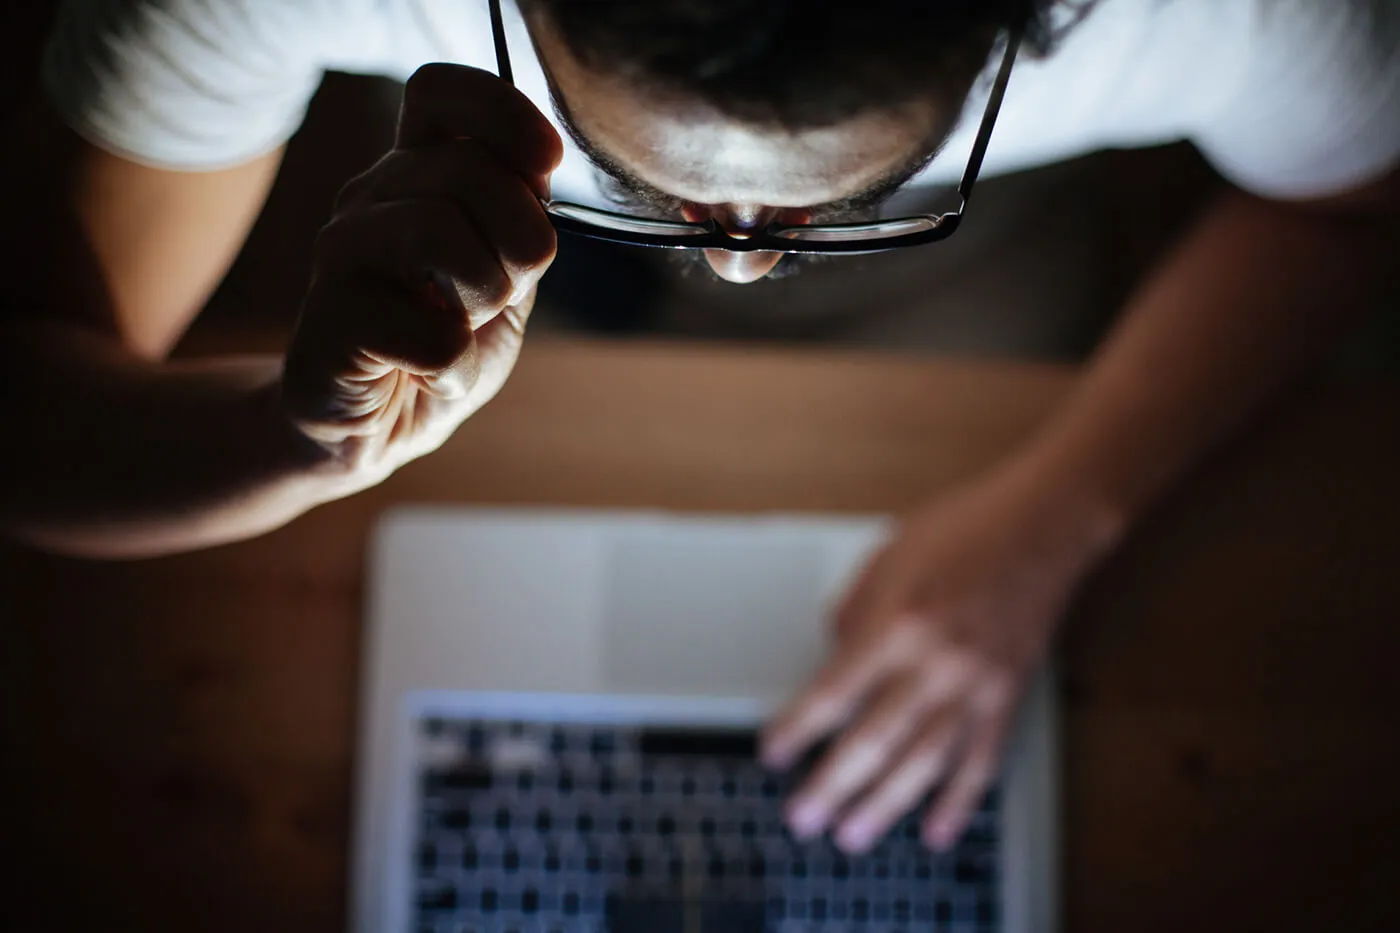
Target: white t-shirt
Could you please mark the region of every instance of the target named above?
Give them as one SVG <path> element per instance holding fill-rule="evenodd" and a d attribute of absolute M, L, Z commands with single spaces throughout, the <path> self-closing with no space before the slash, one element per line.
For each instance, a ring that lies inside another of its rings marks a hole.
<path fill-rule="evenodd" d="M 1235 185 L 1266 196 L 1300 198 L 1342 191 L 1377 177 L 1400 159 L 1400 0 L 1102 0 L 1048 60 L 1019 56 L 986 159 L 984 174 L 1016 170 L 1108 147 L 1138 147 L 1187 138 Z M 235 165 L 282 144 L 296 129 L 326 69 L 406 78 L 423 62 L 444 61 L 496 68 L 486 0 L 65 0 L 45 58 L 45 84 L 60 113 L 76 131 L 99 146 L 149 165 L 192 170 Z M 975 91 L 948 146 L 912 184 L 947 184 L 961 176 L 986 93 Z M 545 81 L 516 8 L 506 3 L 506 23 L 517 85 L 553 120 Z M 572 146 L 551 185 L 556 197 L 596 202 L 595 171 Z"/>

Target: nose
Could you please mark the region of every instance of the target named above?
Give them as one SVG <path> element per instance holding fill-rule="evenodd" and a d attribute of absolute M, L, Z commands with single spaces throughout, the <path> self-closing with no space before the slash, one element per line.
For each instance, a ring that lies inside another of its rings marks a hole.
<path fill-rule="evenodd" d="M 747 284 L 761 279 L 774 269 L 784 256 L 781 252 L 759 251 L 743 253 L 717 249 L 705 249 L 704 254 L 707 262 L 715 273 L 721 278 L 734 284 Z"/>
<path fill-rule="evenodd" d="M 744 238 L 776 222 L 787 223 L 805 223 L 809 218 L 811 213 L 803 209 L 743 206 L 735 205 L 707 206 L 695 205 L 686 207 L 684 212 L 686 219 L 696 223 L 713 218 L 726 233 L 737 238 Z M 719 249 L 705 249 L 705 259 L 719 278 L 738 284 L 748 284 L 762 278 L 772 271 L 785 254 L 773 251 L 738 252 Z"/>

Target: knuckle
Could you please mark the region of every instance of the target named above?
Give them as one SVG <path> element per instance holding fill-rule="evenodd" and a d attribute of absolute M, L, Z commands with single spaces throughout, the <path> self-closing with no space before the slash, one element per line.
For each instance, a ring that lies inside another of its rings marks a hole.
<path fill-rule="evenodd" d="M 985 665 L 979 652 L 973 647 L 958 643 L 950 643 L 942 646 L 934 653 L 933 660 L 941 670 L 963 682 L 977 679 Z"/>
<path fill-rule="evenodd" d="M 945 735 L 940 731 L 926 736 L 910 751 L 910 761 L 918 772 L 925 773 L 940 767 L 946 758 L 947 741 Z"/>
<path fill-rule="evenodd" d="M 1009 705 L 1017 691 L 1017 679 L 1013 672 L 1006 668 L 994 665 L 988 665 L 980 672 L 978 693 L 982 707 L 989 709 L 997 709 Z"/>
<path fill-rule="evenodd" d="M 503 259 L 524 274 L 540 274 L 551 265 L 557 253 L 557 240 L 553 227 L 541 216 L 537 222 L 532 222 L 525 226 L 521 234 L 509 247 L 508 255 L 503 255 Z"/>
<path fill-rule="evenodd" d="M 827 686 L 822 686 L 815 689 L 809 696 L 803 718 L 805 722 L 822 726 L 840 719 L 844 713 L 845 705 L 844 697 L 832 688 Z"/>
<path fill-rule="evenodd" d="M 334 204 L 333 213 L 337 215 L 353 209 L 369 200 L 378 174 L 376 170 L 390 157 L 386 156 L 377 163 L 375 167 L 352 178 L 344 185 L 338 193 Z"/>
<path fill-rule="evenodd" d="M 430 329 L 423 336 L 422 348 L 417 361 L 423 368 L 441 372 L 453 368 L 470 352 L 472 344 L 472 331 L 463 323 L 455 326 L 440 325 Z"/>
<path fill-rule="evenodd" d="M 876 761 L 884 757 L 890 744 L 890 736 L 888 730 L 868 729 L 849 737 L 841 753 L 841 757 L 863 766 Z"/>
<path fill-rule="evenodd" d="M 924 639 L 924 623 L 915 613 L 902 612 L 889 618 L 884 625 L 881 637 L 886 657 L 904 662 L 917 658 L 922 650 Z"/>
<path fill-rule="evenodd" d="M 408 79 L 404 89 L 404 100 L 406 104 L 415 104 L 425 100 L 436 98 L 455 89 L 468 74 L 480 71 L 461 65 L 439 62 L 431 62 L 419 66 Z"/>
<path fill-rule="evenodd" d="M 357 238 L 362 235 L 356 215 L 340 215 L 333 218 L 318 231 L 312 248 L 313 266 L 324 267 L 342 261 L 350 251 Z"/>
<path fill-rule="evenodd" d="M 471 304 L 477 307 L 490 310 L 501 310 L 508 306 L 514 291 L 512 280 L 493 260 L 482 264 L 480 269 L 465 285 Z"/>

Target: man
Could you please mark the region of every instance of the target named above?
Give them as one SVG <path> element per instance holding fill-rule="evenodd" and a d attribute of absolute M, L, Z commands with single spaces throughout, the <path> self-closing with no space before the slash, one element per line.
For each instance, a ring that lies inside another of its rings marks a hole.
<path fill-rule="evenodd" d="M 1394 258 L 1400 143 L 1400 5 L 1390 0 L 1109 0 L 1081 5 L 963 0 L 526 1 L 506 22 L 522 94 L 486 71 L 493 63 L 485 0 L 73 0 L 61 15 L 46 65 L 62 158 L 29 170 L 52 187 L 53 214 L 7 277 L 11 449 L 0 504 L 6 529 L 45 548 L 101 556 L 153 554 L 235 540 L 278 526 L 317 504 L 361 490 L 435 447 L 500 389 L 517 357 L 536 286 L 555 255 L 555 235 L 539 199 L 596 200 L 652 216 L 714 221 L 732 234 L 857 215 L 904 182 L 954 181 L 962 167 L 934 152 L 966 154 L 1005 33 L 1027 34 L 987 160 L 988 171 L 1005 171 L 1100 148 L 1189 138 L 1235 186 L 1219 196 L 1139 287 L 1070 399 L 1038 435 L 990 473 L 910 514 L 838 611 L 839 649 L 809 691 L 776 719 L 765 739 L 767 761 L 783 768 L 825 734 L 844 733 L 789 806 L 795 833 L 833 832 L 840 846 L 859 852 L 935 787 L 924 830 L 931 845 L 950 844 L 988 783 L 1020 692 L 1070 594 L 1177 474 L 1312 360 Z M 236 254 L 324 67 L 413 76 L 406 87 L 395 149 L 347 187 L 320 238 L 296 334 L 286 357 L 174 364 L 163 360 Z M 788 261 L 776 254 L 711 251 L 704 258 L 723 279 L 749 283 Z M 552 102 L 603 171 L 593 171 L 544 115 Z"/>

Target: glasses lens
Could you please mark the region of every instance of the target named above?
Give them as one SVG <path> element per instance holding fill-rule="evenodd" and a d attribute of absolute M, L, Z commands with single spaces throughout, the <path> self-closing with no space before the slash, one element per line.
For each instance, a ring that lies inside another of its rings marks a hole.
<path fill-rule="evenodd" d="M 867 223 L 830 225 L 799 225 L 772 230 L 775 237 L 794 241 L 815 243 L 824 242 L 877 241 L 928 231 L 937 228 L 941 222 L 941 217 L 929 216 L 920 216 Z"/>
<path fill-rule="evenodd" d="M 592 225 L 627 233 L 661 234 L 680 237 L 704 235 L 710 231 L 703 225 L 677 221 L 669 221 L 628 216 L 582 205 L 564 202 L 552 202 L 547 207 L 547 213 Z"/>

